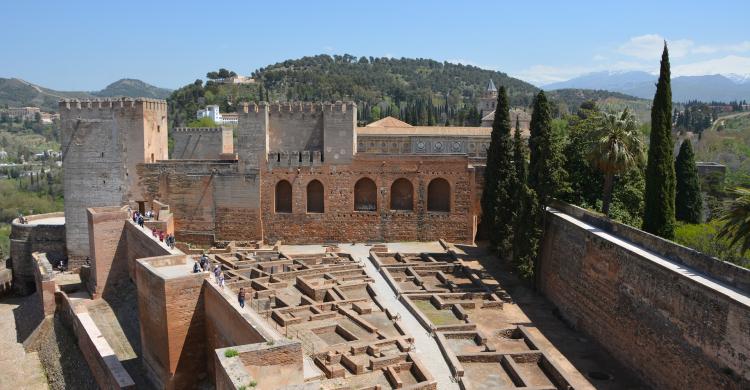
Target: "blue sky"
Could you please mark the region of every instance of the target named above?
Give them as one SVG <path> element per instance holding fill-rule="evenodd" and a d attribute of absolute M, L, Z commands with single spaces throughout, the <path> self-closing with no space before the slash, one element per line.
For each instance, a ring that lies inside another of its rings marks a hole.
<path fill-rule="evenodd" d="M 122 77 L 138 78 L 158 86 L 175 88 L 203 77 L 207 71 L 225 67 L 242 74 L 279 61 L 319 53 L 428 58 L 471 64 L 504 72 L 539 85 L 564 80 L 587 72 L 607 70 L 657 70 L 662 39 L 669 40 L 674 75 L 726 73 L 750 74 L 750 1 L 540 1 L 303 1 L 174 1 L 43 1 L 24 0 L 3 3 L 0 29 L 4 41 L 0 61 L 0 77 L 16 77 L 59 90 L 97 90 Z"/>

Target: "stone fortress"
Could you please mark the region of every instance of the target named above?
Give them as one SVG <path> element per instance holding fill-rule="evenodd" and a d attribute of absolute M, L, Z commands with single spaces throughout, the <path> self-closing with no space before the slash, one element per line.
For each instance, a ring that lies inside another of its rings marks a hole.
<path fill-rule="evenodd" d="M 237 128 L 170 128 L 174 147 L 168 157 L 167 103 L 149 98 L 60 102 L 66 203 L 64 214 L 29 216 L 29 224 L 13 223 L 11 258 L 15 290 L 33 296 L 47 316 L 56 315 L 71 329 L 91 374 L 100 388 L 337 389 L 550 389 L 715 388 L 741 389 L 750 387 L 750 272 L 559 201 L 547 210 L 542 252 L 534 286 L 544 297 L 523 289 L 496 258 L 473 245 L 479 219 L 484 163 L 490 127 L 414 127 L 391 117 L 357 128 L 355 103 L 245 103 L 239 108 Z M 205 253 L 224 275 L 223 287 L 211 272 L 192 272 L 198 256 Z M 156 230 L 174 233 L 179 245 L 171 249 L 152 234 Z M 130 219 L 133 210 L 156 212 L 141 228 Z M 65 257 L 71 272 L 59 273 L 52 269 Z M 240 287 L 247 292 L 244 308 L 236 298 Z M 497 94 L 491 81 L 483 105 Z"/>

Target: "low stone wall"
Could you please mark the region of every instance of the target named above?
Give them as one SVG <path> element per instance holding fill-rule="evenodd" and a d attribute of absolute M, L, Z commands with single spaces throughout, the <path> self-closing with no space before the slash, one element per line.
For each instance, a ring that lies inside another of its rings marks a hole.
<path fill-rule="evenodd" d="M 673 389 L 695 388 L 710 389 L 750 389 L 750 340 L 747 333 L 750 328 L 750 299 L 747 293 L 747 270 L 717 260 L 665 240 L 607 220 L 572 206 L 555 204 L 560 210 L 550 209 L 546 212 L 545 231 L 537 276 L 538 288 L 556 305 L 564 319 L 574 327 L 589 335 L 654 388 Z"/>
<path fill-rule="evenodd" d="M 80 306 L 75 307 L 64 292 L 55 292 L 56 300 L 60 303 L 59 308 L 61 317 L 72 330 L 76 337 L 78 346 L 87 362 L 90 369 L 99 387 L 103 389 L 135 389 L 135 383 L 123 366 L 84 307 Z"/>
<path fill-rule="evenodd" d="M 605 218 L 600 215 L 581 208 L 555 200 L 551 207 L 593 226 L 603 230 L 636 245 L 644 247 L 653 252 L 668 259 L 707 274 L 721 282 L 736 288 L 750 295 L 750 270 L 728 262 L 723 261 L 697 251 L 624 224 Z"/>
<path fill-rule="evenodd" d="M 15 292 L 21 295 L 29 295 L 35 291 L 35 282 L 34 275 L 36 266 L 31 255 L 35 252 L 46 253 L 49 260 L 54 266 L 63 260 L 67 259 L 67 255 L 65 239 L 65 224 L 39 224 L 31 223 L 21 224 L 18 219 L 14 219 L 11 224 L 10 243 L 10 265 L 13 276 L 13 284 Z M 61 218 L 65 216 L 62 212 L 27 216 L 27 221 L 31 222 L 42 219 L 51 218 Z M 70 269 L 77 269 L 82 265 L 77 262 L 67 264 Z"/>

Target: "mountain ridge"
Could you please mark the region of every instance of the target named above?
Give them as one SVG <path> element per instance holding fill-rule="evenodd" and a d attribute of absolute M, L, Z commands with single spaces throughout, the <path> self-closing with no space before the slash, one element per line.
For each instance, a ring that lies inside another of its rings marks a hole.
<path fill-rule="evenodd" d="M 56 111 L 59 99 L 90 99 L 121 96 L 126 97 L 146 97 L 166 99 L 172 91 L 168 89 L 156 87 L 140 80 L 124 78 L 116 81 L 108 85 L 100 91 L 59 91 L 41 86 L 19 78 L 0 78 L 0 106 L 36 106 L 41 108 L 45 111 Z"/>
<path fill-rule="evenodd" d="M 707 101 L 719 101 L 746 100 L 750 99 L 750 77 L 746 75 L 734 75 L 730 77 L 720 74 L 697 76 L 680 76 L 671 78 L 672 94 L 674 102 L 684 102 L 692 100 Z M 622 72 L 616 73 L 606 71 L 588 73 L 566 81 L 544 85 L 543 88 L 551 90 L 577 88 L 604 90 L 622 93 L 640 98 L 651 99 L 654 95 L 657 76 L 646 72 L 638 71 Z"/>

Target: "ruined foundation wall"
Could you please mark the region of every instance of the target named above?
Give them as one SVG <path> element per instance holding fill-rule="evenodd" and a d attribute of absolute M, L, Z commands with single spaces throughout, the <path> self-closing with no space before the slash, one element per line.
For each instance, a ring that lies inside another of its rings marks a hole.
<path fill-rule="evenodd" d="M 473 201 L 474 197 L 473 170 L 467 167 L 467 157 L 449 156 L 433 157 L 392 156 L 357 156 L 351 165 L 342 166 L 300 167 L 274 167 L 270 172 L 262 171 L 262 192 L 263 228 L 266 242 L 281 240 L 287 243 L 298 243 L 364 241 L 428 241 L 443 238 L 449 241 L 464 243 L 473 243 Z M 436 178 L 443 178 L 449 182 L 451 191 L 450 212 L 427 211 L 427 194 L 430 181 Z M 365 177 L 372 179 L 377 187 L 377 211 L 354 211 L 354 188 L 357 181 Z M 413 184 L 413 211 L 390 210 L 391 185 L 398 178 L 405 178 Z M 292 185 L 292 213 L 275 213 L 275 185 L 281 180 L 288 180 Z M 324 213 L 307 213 L 307 185 L 313 180 L 320 180 L 324 189 Z"/>
<path fill-rule="evenodd" d="M 750 387 L 750 368 L 746 359 L 750 354 L 750 307 L 732 296 L 698 283 L 688 276 L 675 272 L 622 244 L 605 238 L 596 233 L 607 229 L 589 224 L 581 225 L 559 213 L 547 212 L 544 238 L 538 274 L 538 287 L 557 307 L 562 315 L 571 325 L 592 337 L 623 363 L 631 368 L 653 387 L 666 389 L 707 388 L 737 389 Z M 674 253 L 680 250 L 677 245 L 632 229 L 628 234 L 631 238 L 660 242 L 647 248 Z M 592 221 L 598 217 L 579 209 L 559 204 L 561 208 Z"/>

